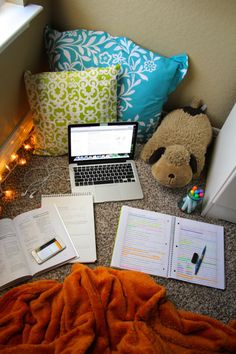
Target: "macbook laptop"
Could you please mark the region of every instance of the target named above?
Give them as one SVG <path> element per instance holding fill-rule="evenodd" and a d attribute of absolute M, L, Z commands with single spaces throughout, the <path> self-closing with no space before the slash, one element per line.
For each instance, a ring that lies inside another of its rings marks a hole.
<path fill-rule="evenodd" d="M 88 192 L 92 194 L 95 202 L 101 202 L 125 200 L 142 199 L 143 195 L 135 164 L 133 160 L 135 150 L 138 122 L 113 122 L 111 123 L 73 124 L 68 126 L 68 136 L 69 166 L 70 180 L 72 193 L 84 193 Z"/>

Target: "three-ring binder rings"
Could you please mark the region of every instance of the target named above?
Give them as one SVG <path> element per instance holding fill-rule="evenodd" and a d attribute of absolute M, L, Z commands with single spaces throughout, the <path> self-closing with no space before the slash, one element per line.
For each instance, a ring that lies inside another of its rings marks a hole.
<path fill-rule="evenodd" d="M 53 204 L 55 204 L 60 214 L 62 219 L 80 257 L 71 262 L 91 263 L 96 261 L 96 246 L 95 231 L 94 212 L 93 197 L 88 193 L 78 193 L 76 194 L 62 194 L 46 195 L 42 195 L 42 206 L 44 207 Z"/>
<path fill-rule="evenodd" d="M 131 269 L 158 276 L 170 278 L 221 289 L 225 289 L 224 258 L 224 231 L 222 226 L 206 223 L 145 210 L 123 206 L 121 210 L 120 218 L 112 257 L 111 266 L 118 268 Z"/>

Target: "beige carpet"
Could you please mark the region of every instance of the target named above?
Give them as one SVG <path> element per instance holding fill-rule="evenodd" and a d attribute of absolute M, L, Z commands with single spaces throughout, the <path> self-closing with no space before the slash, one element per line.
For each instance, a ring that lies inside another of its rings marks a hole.
<path fill-rule="evenodd" d="M 225 234 L 225 256 L 226 290 L 220 290 L 196 285 L 174 280 L 157 277 L 153 277 L 158 283 L 165 286 L 167 290 L 167 295 L 171 301 L 184 310 L 191 311 L 211 316 L 226 323 L 230 320 L 236 318 L 236 224 L 217 219 L 203 218 L 200 214 L 200 210 L 196 210 L 193 214 L 189 215 L 183 214 L 179 209 L 177 204 L 180 199 L 186 192 L 187 188 L 173 190 L 160 186 L 153 178 L 150 171 L 150 167 L 138 158 L 140 147 L 137 148 L 137 166 L 140 179 L 144 194 L 144 199 L 140 200 L 125 202 L 105 203 L 95 205 L 95 221 L 96 231 L 97 253 L 98 259 L 96 263 L 89 266 L 94 268 L 98 265 L 110 266 L 111 257 L 121 205 L 125 204 L 131 206 L 165 213 L 178 216 L 187 217 L 205 222 L 215 223 L 224 226 Z M 13 201 L 7 202 L 1 199 L 1 206 L 4 208 L 1 217 L 13 217 L 23 212 L 38 207 L 40 204 L 41 194 L 60 193 L 66 193 L 70 192 L 67 156 L 59 157 L 43 157 L 28 155 L 29 159 L 27 166 L 20 166 L 16 168 L 7 180 L 3 187 L 13 188 L 17 193 L 16 197 Z M 53 279 L 61 281 L 71 272 L 71 265 L 68 264 L 39 276 L 33 278 L 36 279 Z M 26 196 L 22 198 L 21 193 L 28 189 L 29 191 Z M 29 198 L 29 194 L 37 190 L 33 199 Z"/>

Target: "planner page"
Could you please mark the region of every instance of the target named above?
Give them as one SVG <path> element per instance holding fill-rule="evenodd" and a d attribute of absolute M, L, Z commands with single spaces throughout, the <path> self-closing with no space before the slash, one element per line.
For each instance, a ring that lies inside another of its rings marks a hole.
<path fill-rule="evenodd" d="M 216 288 L 225 289 L 224 261 L 224 232 L 222 226 L 200 222 L 183 218 L 176 218 L 172 260 L 172 265 L 170 275 L 170 277 L 189 282 Z"/>
<path fill-rule="evenodd" d="M 14 219 L 21 246 L 24 256 L 31 271 L 31 275 L 36 274 L 60 265 L 61 264 L 68 262 L 78 256 L 78 254 L 65 227 L 60 215 L 56 207 L 52 205 L 44 208 L 39 208 L 17 215 Z M 60 243 L 64 244 L 66 248 L 62 248 L 61 252 L 57 253 L 42 263 L 37 262 L 35 258 L 33 257 L 32 252 L 52 240 L 55 239 Z"/>
<path fill-rule="evenodd" d="M 74 194 L 67 194 L 55 195 L 42 195 L 42 206 L 46 206 L 55 204 L 60 214 L 70 236 L 80 257 L 72 261 L 72 263 L 76 262 L 85 263 L 95 262 L 97 257 L 96 252 L 95 224 L 94 217 L 93 199 L 92 195 Z"/>
<path fill-rule="evenodd" d="M 118 268 L 130 269 L 143 272 L 149 274 L 162 276 L 166 277 L 167 275 L 171 231 L 172 227 L 172 216 L 167 215 L 151 211 L 123 206 L 121 211 L 119 223 L 112 257 L 111 266 Z"/>

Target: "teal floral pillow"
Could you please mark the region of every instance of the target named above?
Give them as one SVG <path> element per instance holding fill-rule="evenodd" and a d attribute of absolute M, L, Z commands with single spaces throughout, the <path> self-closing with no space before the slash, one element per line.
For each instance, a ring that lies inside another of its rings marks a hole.
<path fill-rule="evenodd" d="M 78 30 L 62 32 L 46 27 L 45 32 L 45 44 L 51 70 L 55 71 L 66 70 L 82 70 L 92 67 L 105 67 L 119 63 L 122 66 L 118 76 L 118 119 L 124 121 L 139 121 L 138 142 L 144 142 L 150 138 L 157 126 L 164 104 L 167 100 L 169 94 L 175 90 L 177 86 L 183 79 L 188 69 L 188 57 L 185 53 L 168 58 L 141 47 L 126 37 L 113 37 L 108 32 L 78 29 Z"/>
<path fill-rule="evenodd" d="M 108 122 L 117 120 L 117 77 L 120 67 L 118 65 L 105 68 L 96 68 L 84 71 L 78 71 L 46 72 L 33 75 L 30 71 L 25 72 L 24 78 L 30 107 L 33 114 L 35 141 L 35 154 L 42 155 L 62 155 L 68 152 L 67 129 L 68 124 L 79 123 Z"/>

